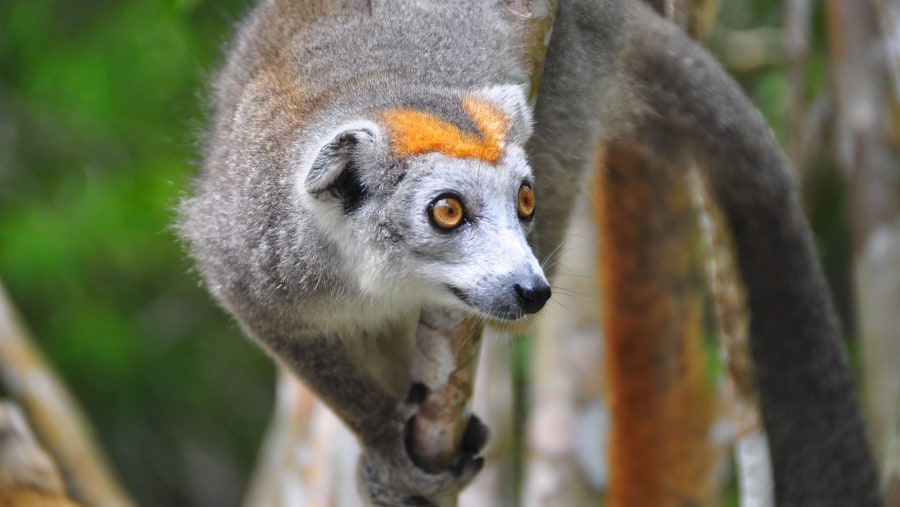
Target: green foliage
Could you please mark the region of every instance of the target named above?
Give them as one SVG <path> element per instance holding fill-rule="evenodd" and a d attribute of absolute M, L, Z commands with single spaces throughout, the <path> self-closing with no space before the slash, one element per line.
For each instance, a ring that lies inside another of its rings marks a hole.
<path fill-rule="evenodd" d="M 19 0 L 0 3 L 0 275 L 43 349 L 85 406 L 124 481 L 144 505 L 236 505 L 271 408 L 273 382 L 269 361 L 251 345 L 202 289 L 171 229 L 173 209 L 195 169 L 195 140 L 203 122 L 201 92 L 207 74 L 215 68 L 220 49 L 243 2 L 202 2 L 194 0 L 88 1 Z"/>

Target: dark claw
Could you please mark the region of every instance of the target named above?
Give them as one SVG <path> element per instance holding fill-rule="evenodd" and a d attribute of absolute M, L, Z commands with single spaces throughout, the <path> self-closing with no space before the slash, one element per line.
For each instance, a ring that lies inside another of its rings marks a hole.
<path fill-rule="evenodd" d="M 412 404 L 417 405 L 422 403 L 425 399 L 428 394 L 429 390 L 425 384 L 418 382 L 411 385 L 406 398 L 406 404 Z"/>
<path fill-rule="evenodd" d="M 452 468 L 452 472 L 459 477 L 472 478 L 483 468 L 484 462 L 484 457 L 475 457 L 471 455 L 462 455 Z"/>
<path fill-rule="evenodd" d="M 406 497 L 403 501 L 405 506 L 416 507 L 438 507 L 432 503 L 426 498 L 422 496 L 416 495 Z"/>
<path fill-rule="evenodd" d="M 406 452 L 413 464 L 421 469 L 425 470 L 425 464 L 414 450 L 415 449 L 413 440 L 415 423 L 416 418 L 413 416 L 408 419 L 404 428 L 404 444 Z M 412 392 L 411 388 L 410 392 Z"/>
<path fill-rule="evenodd" d="M 462 439 L 460 451 L 465 454 L 477 454 L 481 452 L 487 442 L 489 435 L 489 429 L 474 413 L 470 418 Z"/>

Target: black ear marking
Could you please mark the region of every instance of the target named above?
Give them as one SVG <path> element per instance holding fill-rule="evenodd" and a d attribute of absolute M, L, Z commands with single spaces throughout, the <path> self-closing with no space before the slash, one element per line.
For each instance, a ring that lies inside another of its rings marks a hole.
<path fill-rule="evenodd" d="M 360 178 L 358 166 L 355 162 L 350 161 L 334 182 L 330 190 L 331 195 L 340 200 L 346 215 L 359 210 L 362 206 L 367 196 L 367 190 L 365 185 Z"/>
<path fill-rule="evenodd" d="M 360 175 L 360 156 L 363 151 L 372 147 L 376 134 L 368 128 L 354 128 L 340 132 L 320 149 L 311 166 L 305 181 L 305 186 L 308 192 L 317 198 L 333 198 L 340 201 L 344 212 L 348 214 L 360 210 L 368 194 L 365 184 Z"/>

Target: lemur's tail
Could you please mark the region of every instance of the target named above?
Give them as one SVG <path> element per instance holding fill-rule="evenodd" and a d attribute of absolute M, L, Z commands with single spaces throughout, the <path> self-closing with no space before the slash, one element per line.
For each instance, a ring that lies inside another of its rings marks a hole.
<path fill-rule="evenodd" d="M 651 113 L 642 116 L 648 126 L 637 123 L 637 133 L 648 136 L 655 145 L 687 146 L 690 155 L 697 161 L 732 230 L 741 273 L 746 286 L 751 317 L 751 351 L 754 358 L 764 422 L 768 433 L 778 505 L 805 506 L 880 506 L 877 475 L 844 346 L 840 327 L 809 228 L 803 213 L 794 172 L 762 117 L 732 80 L 710 56 L 672 26 L 636 4 L 627 11 L 647 20 L 630 25 L 643 27 L 643 33 L 629 33 L 628 79 Z"/>

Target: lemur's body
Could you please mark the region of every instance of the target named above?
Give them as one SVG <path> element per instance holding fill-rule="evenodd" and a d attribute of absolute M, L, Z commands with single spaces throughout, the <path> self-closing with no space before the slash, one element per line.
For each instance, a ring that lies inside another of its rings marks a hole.
<path fill-rule="evenodd" d="M 780 502 L 785 505 L 877 505 L 874 474 L 832 310 L 787 163 L 763 121 L 733 83 L 708 56 L 642 6 L 627 0 L 561 1 L 530 140 L 531 120 L 523 98 L 519 22 L 503 2 L 266 0 L 245 21 L 215 87 L 216 114 L 196 195 L 184 202 L 182 230 L 212 292 L 251 335 L 315 389 L 360 437 L 368 452 L 385 454 L 397 466 L 395 406 L 406 386 L 411 337 L 422 305 L 446 305 L 497 320 L 517 320 L 541 308 L 550 290 L 526 242 L 535 195 L 538 209 L 530 240 L 539 259 L 559 246 L 584 170 L 592 164 L 598 139 L 638 139 L 657 156 L 698 159 L 734 228 L 740 263 L 748 286 L 763 407 L 771 439 Z M 438 498 L 449 480 L 420 478 L 397 488 Z M 420 500 L 370 488 L 367 494 L 383 503 Z"/>

